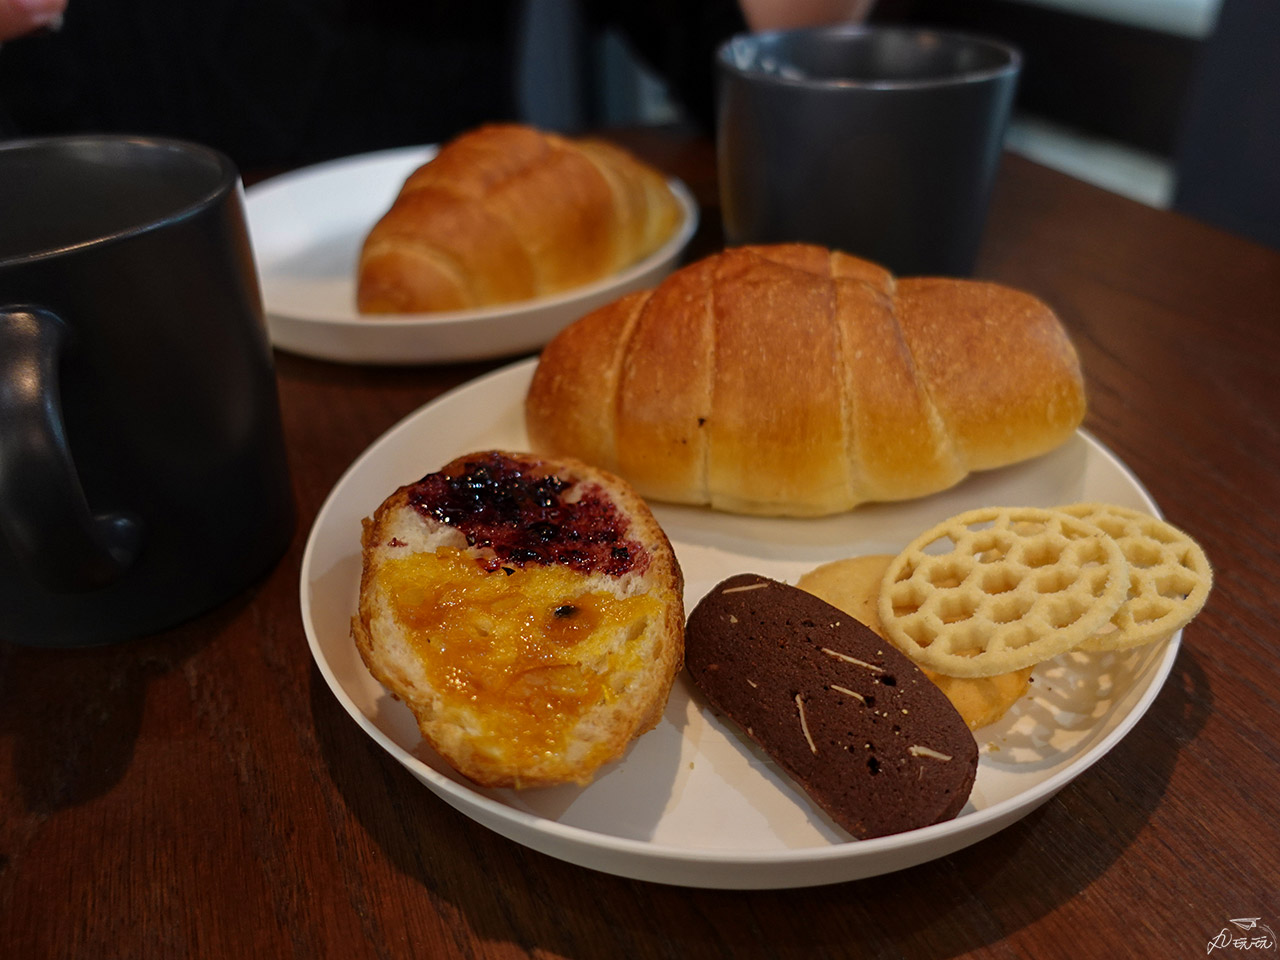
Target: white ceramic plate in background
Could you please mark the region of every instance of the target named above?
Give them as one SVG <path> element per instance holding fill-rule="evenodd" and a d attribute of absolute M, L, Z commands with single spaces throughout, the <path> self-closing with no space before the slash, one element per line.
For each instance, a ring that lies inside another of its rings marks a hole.
<path fill-rule="evenodd" d="M 422 742 L 412 715 L 368 674 L 348 633 L 358 594 L 361 523 L 389 493 L 465 453 L 491 448 L 526 449 L 521 405 L 536 361 L 514 363 L 443 396 L 402 421 L 371 446 L 343 475 L 317 516 L 303 558 L 300 588 L 303 623 L 318 667 L 340 702 L 367 733 L 437 795 L 481 824 L 534 849 L 597 870 L 644 880 L 712 888 L 780 888 L 831 883 L 882 874 L 940 857 L 989 836 L 1029 813 L 1109 751 L 1145 713 L 1171 670 L 1181 637 L 1121 654 L 1068 654 L 1037 668 L 1032 691 L 1000 723 L 977 732 L 982 758 L 969 804 L 950 822 L 889 837 L 854 842 L 809 802 L 772 761 L 707 709 L 686 675 L 680 675 L 662 721 L 586 788 L 568 786 L 521 792 L 478 788 L 461 778 Z M 923 530 L 962 510 L 988 505 L 1051 506 L 1085 500 L 1111 502 L 1157 513 L 1156 506 L 1133 475 L 1093 437 L 1081 433 L 1043 458 L 971 477 L 950 491 L 911 502 L 865 506 L 835 517 L 805 520 L 736 516 L 702 509 L 654 505 L 686 576 L 686 611 L 720 580 L 746 570 L 794 583 L 805 571 L 830 560 L 867 553 L 896 553 Z"/>
<path fill-rule="evenodd" d="M 644 260 L 611 277 L 557 295 L 481 309 L 376 317 L 361 316 L 356 310 L 355 285 L 358 256 L 366 234 L 391 205 L 408 175 L 436 154 L 436 146 L 393 149 L 319 164 L 263 181 L 246 190 L 246 210 L 272 343 L 282 349 L 324 360 L 366 364 L 458 363 L 535 351 L 576 318 L 631 291 L 655 286 L 674 266 L 696 230 L 699 210 L 684 183 L 673 179 L 668 181 L 683 210 L 682 224 L 668 242 Z"/>

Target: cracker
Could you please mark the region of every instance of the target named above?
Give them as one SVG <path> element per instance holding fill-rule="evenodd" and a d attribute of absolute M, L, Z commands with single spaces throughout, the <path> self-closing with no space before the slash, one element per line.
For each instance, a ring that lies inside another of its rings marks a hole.
<path fill-rule="evenodd" d="M 802 575 L 796 586 L 813 594 L 856 618 L 879 635 L 885 635 L 878 614 L 878 598 L 884 574 L 895 556 L 888 554 L 871 554 L 828 562 Z M 921 665 L 922 671 L 947 697 L 972 731 L 997 722 L 1028 690 L 1033 666 L 990 677 L 951 677 Z"/>
<path fill-rule="evenodd" d="M 869 554 L 828 562 L 805 573 L 797 581 L 797 587 L 815 595 L 853 616 L 880 635 L 884 635 L 878 612 L 878 598 L 885 571 L 895 557 L 887 554 Z"/>
<path fill-rule="evenodd" d="M 1212 570 L 1204 551 L 1190 536 L 1167 522 L 1145 513 L 1117 505 L 1097 503 L 1079 503 L 1057 508 L 1065 513 L 1099 527 L 1118 544 L 1129 565 L 1129 595 L 1105 626 L 1081 643 L 1078 649 L 1100 651 L 1126 649 L 1164 639 L 1191 621 L 1202 609 L 1212 585 Z"/>
<path fill-rule="evenodd" d="M 1104 627 L 1129 596 L 1128 564 L 1118 544 L 1097 526 L 1062 512 L 1028 507 L 992 507 L 969 511 L 948 519 L 921 535 L 896 557 L 884 576 L 879 599 L 879 615 L 887 637 L 919 664 L 949 676 L 988 677 L 1026 668 L 1072 649 Z"/>

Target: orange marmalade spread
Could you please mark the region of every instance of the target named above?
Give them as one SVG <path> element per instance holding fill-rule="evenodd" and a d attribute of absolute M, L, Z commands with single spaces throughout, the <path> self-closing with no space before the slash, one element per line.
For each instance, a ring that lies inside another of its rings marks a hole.
<path fill-rule="evenodd" d="M 629 672 L 632 644 L 625 642 L 643 631 L 647 618 L 660 614 L 661 602 L 646 595 L 622 598 L 603 592 L 584 592 L 584 574 L 568 565 L 531 563 L 496 567 L 460 549 L 445 547 L 433 554 L 419 553 L 386 562 L 383 574 L 395 619 L 402 625 L 442 703 L 442 711 L 468 713 L 468 725 L 477 724 L 476 749 L 518 766 L 563 751 L 567 736 L 587 710 L 616 696 L 610 679 Z"/>

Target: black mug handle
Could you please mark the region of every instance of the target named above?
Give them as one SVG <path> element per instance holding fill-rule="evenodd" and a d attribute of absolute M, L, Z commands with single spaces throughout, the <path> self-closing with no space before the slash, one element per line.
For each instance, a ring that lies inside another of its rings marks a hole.
<path fill-rule="evenodd" d="M 25 305 L 0 309 L 0 530 L 19 561 L 45 588 L 62 592 L 83 591 L 105 586 L 119 578 L 129 567 L 138 553 L 140 539 L 138 521 L 122 513 L 91 513 L 67 441 L 62 415 L 58 378 L 59 362 L 68 331 L 62 320 L 47 309 Z"/>

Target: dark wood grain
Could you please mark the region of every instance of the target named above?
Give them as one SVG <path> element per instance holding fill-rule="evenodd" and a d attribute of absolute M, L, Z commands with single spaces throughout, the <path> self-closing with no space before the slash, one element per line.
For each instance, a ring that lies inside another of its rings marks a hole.
<path fill-rule="evenodd" d="M 1002 168 L 978 274 L 1033 291 L 1056 306 L 1080 348 L 1092 400 L 1087 426 L 1129 464 L 1171 518 L 1203 542 L 1218 571 L 1216 587 L 1203 614 L 1188 630 L 1169 682 L 1147 715 L 1115 749 L 1036 812 L 990 839 L 946 858 L 884 877 L 828 887 L 746 893 L 680 889 L 600 875 L 525 849 L 478 826 L 428 792 L 356 727 L 334 699 L 310 658 L 299 617 L 298 576 L 305 536 L 328 491 L 354 458 L 399 418 L 497 364 L 387 369 L 348 367 L 279 354 L 280 393 L 298 504 L 298 532 L 284 560 L 255 587 L 180 629 L 104 650 L 44 651 L 0 644 L 0 956 L 18 958 L 462 957 L 467 958 L 913 957 L 1070 958 L 1199 956 L 1230 917 L 1255 916 L 1280 928 L 1280 678 L 1276 669 L 1280 586 L 1280 402 L 1275 371 L 1280 363 L 1280 254 L 1173 214 L 1148 209 L 1012 156 Z M 707 144 L 647 132 L 625 141 L 690 182 L 705 208 L 696 252 L 709 252 L 719 242 L 712 157 Z"/>

